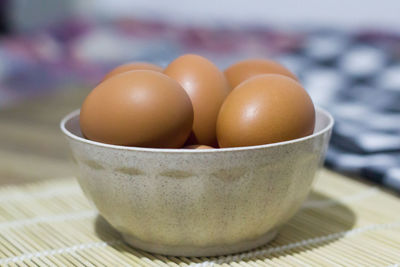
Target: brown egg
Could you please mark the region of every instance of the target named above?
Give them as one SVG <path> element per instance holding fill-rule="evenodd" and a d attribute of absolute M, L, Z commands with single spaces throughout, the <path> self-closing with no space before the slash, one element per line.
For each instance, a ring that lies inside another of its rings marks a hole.
<path fill-rule="evenodd" d="M 234 88 L 242 82 L 250 78 L 260 74 L 279 74 L 298 80 L 296 76 L 286 68 L 282 65 L 277 62 L 271 60 L 261 59 L 251 59 L 247 60 L 244 60 L 236 63 L 227 68 L 224 73 L 232 89 Z"/>
<path fill-rule="evenodd" d="M 236 147 L 267 144 L 299 138 L 312 134 L 314 129 L 315 119 L 315 113 L 314 106 L 311 99 L 307 93 L 298 82 L 285 76 L 273 74 L 267 74 L 254 77 L 242 83 L 232 91 L 225 101 L 221 108 L 218 118 L 217 125 L 217 136 L 220 147 Z"/>
<path fill-rule="evenodd" d="M 159 72 L 163 72 L 163 68 L 157 65 L 145 62 L 131 62 L 121 65 L 120 65 L 115 68 L 109 72 L 104 76 L 103 81 L 115 75 L 125 72 L 135 70 L 151 70 Z"/>
<path fill-rule="evenodd" d="M 190 145 L 183 147 L 186 149 L 195 149 L 199 150 L 208 149 L 214 149 L 213 147 L 205 145 L 201 145 L 197 144 L 199 145 Z"/>
<path fill-rule="evenodd" d="M 180 57 L 171 62 L 164 71 L 165 74 L 179 82 L 188 94 L 192 102 L 194 111 L 193 133 L 190 138 L 189 143 L 194 144 L 216 145 L 216 121 L 220 107 L 230 90 L 226 80 L 222 72 L 211 62 L 205 58 L 197 55 L 188 54 Z"/>
<path fill-rule="evenodd" d="M 183 146 L 191 130 L 193 121 L 193 108 L 189 97 L 183 89 L 176 81 L 161 73 L 147 70 L 139 70 L 122 73 L 104 81 L 91 91 L 83 103 L 80 114 L 80 124 L 82 132 L 88 139 L 109 144 L 161 148 L 178 148 Z"/>

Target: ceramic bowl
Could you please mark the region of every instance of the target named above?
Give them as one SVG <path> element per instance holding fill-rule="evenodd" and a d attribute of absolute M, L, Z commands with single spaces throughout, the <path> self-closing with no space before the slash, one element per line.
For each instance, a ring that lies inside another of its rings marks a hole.
<path fill-rule="evenodd" d="M 227 254 L 248 250 L 266 243 L 275 237 L 280 227 L 294 215 L 306 198 L 311 188 L 316 171 L 322 163 L 328 144 L 334 119 L 324 109 L 316 108 L 316 126 L 314 134 L 306 137 L 288 141 L 265 145 L 207 150 L 169 149 L 156 149 L 110 145 L 83 139 L 79 126 L 79 110 L 72 112 L 61 121 L 61 129 L 66 136 L 78 169 L 77 177 L 84 193 L 94 204 L 102 216 L 116 229 L 121 233 L 124 240 L 132 246 L 148 251 L 167 255 L 186 256 L 207 256 Z"/>

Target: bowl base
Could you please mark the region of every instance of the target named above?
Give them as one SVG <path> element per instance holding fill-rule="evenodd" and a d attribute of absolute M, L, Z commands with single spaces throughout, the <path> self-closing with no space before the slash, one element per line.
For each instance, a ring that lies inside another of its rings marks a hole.
<path fill-rule="evenodd" d="M 236 253 L 245 251 L 253 249 L 257 247 L 265 244 L 271 241 L 277 236 L 278 230 L 272 230 L 256 239 L 247 241 L 243 241 L 232 245 L 225 245 L 205 247 L 189 246 L 168 246 L 144 242 L 130 235 L 122 234 L 123 240 L 130 245 L 139 249 L 150 252 L 164 255 L 177 256 L 193 257 L 210 256 L 217 256 Z"/>

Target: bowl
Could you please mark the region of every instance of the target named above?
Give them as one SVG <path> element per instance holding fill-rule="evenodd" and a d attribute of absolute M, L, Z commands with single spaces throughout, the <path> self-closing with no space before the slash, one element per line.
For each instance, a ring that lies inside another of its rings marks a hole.
<path fill-rule="evenodd" d="M 283 224 L 289 220 L 299 209 L 311 189 L 316 171 L 322 164 L 329 141 L 333 123 L 332 115 L 320 108 L 316 108 L 316 126 L 313 134 L 299 139 L 264 145 L 206 150 L 172 149 L 157 149 L 110 145 L 88 140 L 83 137 L 79 127 L 79 109 L 71 113 L 61 121 L 61 129 L 66 136 L 74 159 L 78 167 L 78 180 L 83 191 L 100 213 L 122 236 L 128 244 L 147 251 L 166 255 L 185 256 L 210 256 L 228 254 L 251 249 L 266 243 L 274 238 Z"/>

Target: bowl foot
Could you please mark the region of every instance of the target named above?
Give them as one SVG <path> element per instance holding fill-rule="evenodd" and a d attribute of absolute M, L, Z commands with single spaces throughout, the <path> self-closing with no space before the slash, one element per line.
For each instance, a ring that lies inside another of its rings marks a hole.
<path fill-rule="evenodd" d="M 122 234 L 122 236 L 125 242 L 132 246 L 149 252 L 166 255 L 177 256 L 195 257 L 206 256 L 214 256 L 223 255 L 241 252 L 249 250 L 265 244 L 269 242 L 275 238 L 279 230 L 272 230 L 258 238 L 253 240 L 244 241 L 231 245 L 225 245 L 205 247 L 189 246 L 169 246 L 157 244 L 150 243 L 142 241 L 130 235 Z"/>

